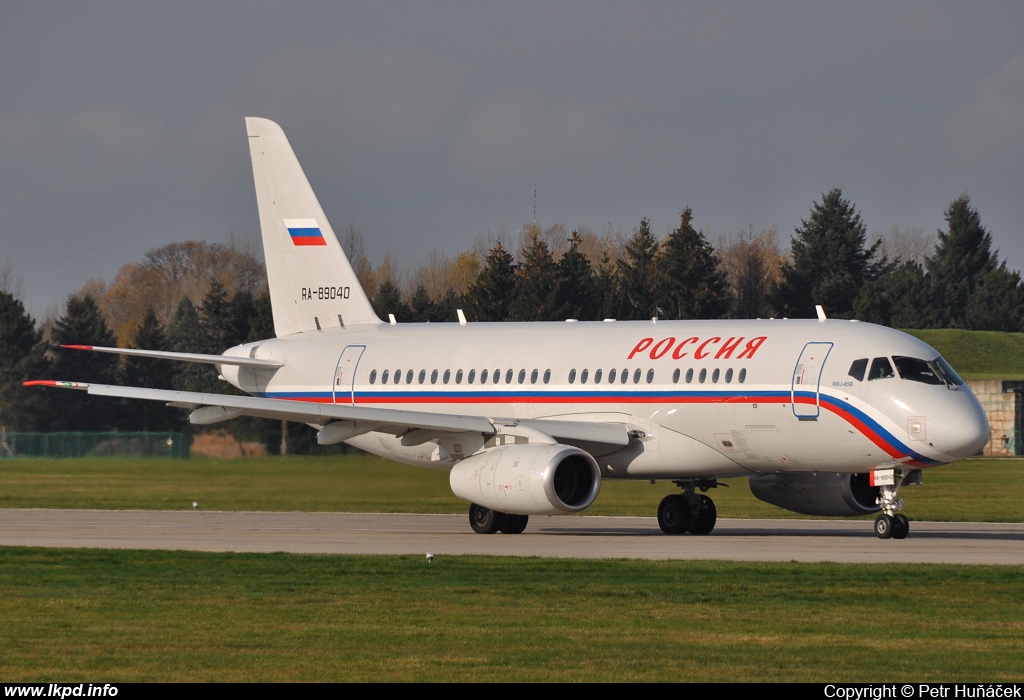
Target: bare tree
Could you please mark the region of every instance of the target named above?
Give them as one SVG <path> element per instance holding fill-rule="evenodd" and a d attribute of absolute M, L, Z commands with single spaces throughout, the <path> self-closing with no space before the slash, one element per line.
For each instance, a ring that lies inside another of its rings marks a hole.
<path fill-rule="evenodd" d="M 777 245 L 778 231 L 774 226 L 755 234 L 752 225 L 747 231 L 737 234 L 730 233 L 720 238 L 718 249 L 720 264 L 726 275 L 732 294 L 732 307 L 730 315 L 734 318 L 758 318 L 771 316 L 774 312 L 769 300 L 769 295 L 774 285 L 778 282 L 783 260 Z"/>

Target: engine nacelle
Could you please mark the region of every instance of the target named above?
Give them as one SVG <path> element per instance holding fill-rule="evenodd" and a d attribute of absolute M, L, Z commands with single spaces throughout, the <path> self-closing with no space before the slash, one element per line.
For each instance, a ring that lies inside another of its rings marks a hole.
<path fill-rule="evenodd" d="M 756 498 L 787 510 L 807 515 L 830 516 L 855 516 L 878 512 L 880 508 L 876 501 L 880 489 L 870 486 L 870 474 L 804 473 L 789 473 L 785 474 L 771 474 L 749 477 L 750 490 Z"/>
<path fill-rule="evenodd" d="M 455 496 L 499 512 L 523 515 L 553 515 L 577 512 L 592 504 L 600 490 L 601 476 L 597 462 L 590 454 L 578 448 L 560 444 L 522 444 L 494 448 L 462 460 L 451 469 L 450 484 Z"/>

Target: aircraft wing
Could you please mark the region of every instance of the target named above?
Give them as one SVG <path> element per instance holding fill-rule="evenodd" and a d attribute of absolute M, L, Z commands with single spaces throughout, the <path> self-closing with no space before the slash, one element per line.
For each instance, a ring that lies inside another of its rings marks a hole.
<path fill-rule="evenodd" d="M 499 432 L 502 426 L 523 425 L 544 433 L 556 439 L 622 446 L 629 444 L 629 428 L 624 424 L 580 422 L 538 419 L 522 420 L 366 407 L 343 404 L 329 404 L 246 396 L 240 396 L 49 380 L 26 381 L 24 386 L 45 386 L 86 391 L 92 395 L 160 401 L 178 407 L 192 409 L 191 422 L 198 424 L 214 423 L 243 415 L 272 419 L 326 425 L 335 421 L 354 422 L 359 433 L 373 431 L 402 435 L 412 430 L 420 430 L 443 433 L 474 432 L 490 435 Z"/>
<path fill-rule="evenodd" d="M 283 362 L 271 360 L 207 354 L 164 351 L 143 350 L 130 348 L 120 348 L 85 345 L 76 345 L 66 344 L 61 347 L 67 349 L 80 350 L 123 355 L 218 365 L 234 365 L 257 368 L 277 368 L 283 366 Z"/>

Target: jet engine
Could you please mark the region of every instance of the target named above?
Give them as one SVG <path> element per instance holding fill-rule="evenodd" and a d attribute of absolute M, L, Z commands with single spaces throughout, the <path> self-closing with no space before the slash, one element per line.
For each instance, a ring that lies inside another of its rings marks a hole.
<path fill-rule="evenodd" d="M 753 475 L 749 480 L 751 491 L 756 498 L 787 510 L 807 515 L 830 516 L 855 516 L 878 512 L 880 508 L 876 501 L 880 489 L 870 486 L 870 474 L 828 473 L 824 474 L 798 473 Z"/>
<path fill-rule="evenodd" d="M 601 479 L 598 464 L 590 454 L 578 448 L 560 444 L 522 444 L 494 448 L 462 460 L 451 469 L 450 484 L 455 496 L 499 512 L 523 515 L 553 515 L 577 512 L 590 506 L 599 494 Z"/>

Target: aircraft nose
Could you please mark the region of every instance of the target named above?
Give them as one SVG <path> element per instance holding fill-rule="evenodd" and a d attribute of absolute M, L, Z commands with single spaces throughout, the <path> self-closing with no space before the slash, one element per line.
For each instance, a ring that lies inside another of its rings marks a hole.
<path fill-rule="evenodd" d="M 940 409 L 933 424 L 929 429 L 932 445 L 942 452 L 955 458 L 965 458 L 979 453 L 988 441 L 990 436 L 990 428 L 986 415 L 976 398 L 970 392 L 963 392 L 952 405 Z"/>

